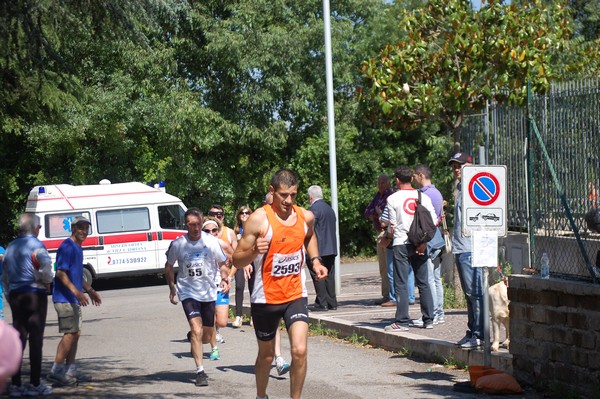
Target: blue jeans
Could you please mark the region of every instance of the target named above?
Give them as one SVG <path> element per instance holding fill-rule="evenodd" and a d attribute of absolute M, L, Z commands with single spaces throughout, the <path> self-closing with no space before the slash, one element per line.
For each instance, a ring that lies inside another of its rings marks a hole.
<path fill-rule="evenodd" d="M 396 303 L 396 298 L 394 284 L 394 253 L 392 248 L 386 249 L 388 268 L 388 278 L 390 282 L 390 300 Z M 413 269 L 409 267 L 407 283 L 408 299 L 410 304 L 415 303 L 415 281 Z"/>
<path fill-rule="evenodd" d="M 473 337 L 483 338 L 483 281 L 481 268 L 476 268 L 472 266 L 472 252 L 455 254 L 455 260 L 462 288 L 466 298 L 468 317 L 468 328 Z"/>
<path fill-rule="evenodd" d="M 444 316 L 444 300 L 443 285 L 441 279 L 441 262 L 440 255 L 434 259 L 428 259 L 428 283 L 432 291 L 433 302 L 434 310 L 434 316 Z"/>
<path fill-rule="evenodd" d="M 385 248 L 386 255 L 387 269 L 387 276 L 390 283 L 390 287 L 389 296 L 390 301 L 396 302 L 396 297 L 395 292 L 394 281 L 393 252 L 393 248 Z"/>
<path fill-rule="evenodd" d="M 416 300 L 415 295 L 415 279 L 414 272 L 412 268 L 409 268 L 407 282 L 408 299 L 410 304 L 414 304 Z"/>
<path fill-rule="evenodd" d="M 408 326 L 410 320 L 409 313 L 408 284 L 408 275 L 409 269 L 413 269 L 416 282 L 419 289 L 420 299 L 420 305 L 424 323 L 429 324 L 433 322 L 433 300 L 430 288 L 428 282 L 427 256 L 419 256 L 414 253 L 414 247 L 411 245 L 397 245 L 393 247 L 394 255 L 394 285 L 397 303 L 395 319 L 396 323 Z"/>

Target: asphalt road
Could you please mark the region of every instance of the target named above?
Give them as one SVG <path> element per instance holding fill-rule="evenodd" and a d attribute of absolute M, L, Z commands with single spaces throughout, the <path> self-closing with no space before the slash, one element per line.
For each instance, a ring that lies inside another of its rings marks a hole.
<path fill-rule="evenodd" d="M 209 346 L 205 345 L 205 368 L 209 377 L 209 387 L 197 387 L 193 384 L 195 369 L 185 337 L 188 327 L 181 305 L 174 306 L 168 301 L 168 289 L 161 281 L 154 279 L 115 280 L 109 284 L 98 281 L 95 285 L 101 289 L 103 304 L 99 307 L 83 307 L 84 323 L 78 354 L 79 368 L 86 380 L 76 387 L 55 388 L 54 398 L 176 398 L 198 395 L 204 398 L 255 398 L 255 389 L 253 369 L 257 349 L 253 330 L 248 324 L 238 329 L 228 327 L 221 330 L 227 342 L 220 345 L 222 360 L 208 361 Z M 312 335 L 309 339 L 309 363 L 303 398 L 347 399 L 358 398 L 386 398 L 399 395 L 411 398 L 470 398 L 482 395 L 460 393 L 453 390 L 454 382 L 469 380 L 465 371 L 449 369 L 432 363 L 412 360 L 395 353 L 368 347 L 362 347 L 339 340 Z M 49 370 L 60 336 L 57 329 L 56 313 L 50 304 L 44 350 L 43 374 Z M 270 398 L 289 398 L 289 374 L 279 378 L 273 368 L 268 390 Z M 355 273 L 361 266 L 343 265 L 342 273 Z M 282 350 L 285 357 L 289 359 L 289 346 L 284 332 Z"/>

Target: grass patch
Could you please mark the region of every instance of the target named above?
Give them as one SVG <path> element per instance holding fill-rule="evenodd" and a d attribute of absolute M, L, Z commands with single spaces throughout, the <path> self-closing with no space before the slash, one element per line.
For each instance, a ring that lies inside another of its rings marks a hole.
<path fill-rule="evenodd" d="M 336 330 L 327 327 L 319 321 L 318 323 L 309 323 L 309 334 L 312 335 L 320 335 L 332 338 L 339 338 L 339 332 Z"/>
<path fill-rule="evenodd" d="M 403 347 L 395 353 L 398 355 L 398 356 L 406 358 L 412 358 L 413 356 L 413 352 L 409 348 Z"/>
<path fill-rule="evenodd" d="M 466 301 L 463 294 L 457 298 L 454 287 L 442 281 L 444 287 L 443 291 L 444 297 L 444 309 L 462 309 L 466 308 Z"/>
<path fill-rule="evenodd" d="M 446 368 L 450 369 L 466 371 L 468 370 L 468 364 L 463 362 L 458 361 L 452 357 L 448 358 L 443 357 L 440 363 L 441 364 Z"/>
<path fill-rule="evenodd" d="M 309 323 L 309 335 L 313 336 L 318 335 L 328 337 L 328 338 L 339 339 L 345 342 L 347 342 L 353 345 L 364 347 L 369 345 L 368 339 L 363 336 L 359 335 L 354 331 L 351 336 L 345 337 L 341 337 L 338 330 L 332 329 L 327 327 L 319 321 L 318 323 Z"/>
<path fill-rule="evenodd" d="M 348 337 L 344 338 L 344 341 L 348 342 L 354 345 L 361 346 L 365 346 L 369 345 L 369 343 L 368 339 L 363 336 L 359 335 L 354 331 L 353 331 L 352 335 Z"/>

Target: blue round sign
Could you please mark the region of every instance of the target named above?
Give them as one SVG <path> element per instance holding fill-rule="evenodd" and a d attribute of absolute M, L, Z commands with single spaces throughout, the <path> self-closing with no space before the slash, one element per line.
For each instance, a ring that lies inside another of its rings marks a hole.
<path fill-rule="evenodd" d="M 493 174 L 486 172 L 480 172 L 473 176 L 469 184 L 468 190 L 470 198 L 477 204 L 481 206 L 485 206 L 490 205 L 496 201 L 500 193 L 500 185 L 497 179 Z"/>

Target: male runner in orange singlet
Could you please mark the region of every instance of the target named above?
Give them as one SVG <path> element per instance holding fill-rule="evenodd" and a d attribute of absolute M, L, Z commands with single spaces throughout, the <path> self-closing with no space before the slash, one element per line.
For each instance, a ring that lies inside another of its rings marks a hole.
<path fill-rule="evenodd" d="M 253 212 L 245 224 L 243 235 L 233 256 L 234 267 L 244 267 L 254 261 L 255 269 L 255 281 L 251 299 L 251 312 L 258 344 L 258 353 L 255 365 L 255 374 L 258 399 L 269 398 L 266 394 L 270 370 L 274 354 L 274 338 L 282 317 L 289 335 L 292 358 L 290 374 L 290 396 L 294 399 L 300 398 L 307 370 L 308 311 L 304 269 L 307 254 L 313 262 L 313 270 L 319 280 L 327 278 L 327 269 L 321 264 L 316 237 L 314 233 L 314 215 L 310 211 L 294 205 L 298 190 L 298 178 L 294 171 L 283 169 L 273 175 L 269 189 L 273 197 L 273 203 L 262 207 Z"/>

